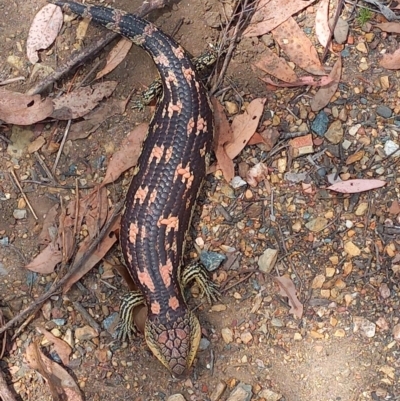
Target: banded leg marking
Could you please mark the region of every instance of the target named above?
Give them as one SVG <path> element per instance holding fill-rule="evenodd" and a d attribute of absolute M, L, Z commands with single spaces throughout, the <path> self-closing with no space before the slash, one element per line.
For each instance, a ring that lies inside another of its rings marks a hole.
<path fill-rule="evenodd" d="M 116 335 L 119 340 L 125 341 L 127 337 L 131 340 L 136 335 L 138 331 L 133 319 L 133 309 L 137 306 L 144 304 L 145 302 L 144 298 L 141 292 L 137 291 L 131 291 L 123 297 L 121 301 L 120 314 L 120 321 L 117 328 Z"/>
<path fill-rule="evenodd" d="M 155 99 L 161 96 L 162 90 L 162 83 L 161 79 L 157 79 L 151 83 L 147 90 L 144 91 L 141 95 L 141 99 L 132 102 L 132 108 L 141 111 L 143 111 L 146 105 L 148 105 Z M 217 59 L 217 49 L 212 49 L 214 50 L 209 50 L 199 56 L 192 59 L 195 67 L 198 72 L 204 74 L 204 71 L 215 63 Z"/>
<path fill-rule="evenodd" d="M 213 282 L 210 278 L 207 270 L 200 262 L 195 262 L 190 264 L 183 269 L 181 279 L 184 288 L 191 282 L 195 280 L 201 291 L 201 295 L 205 295 L 209 304 L 212 304 L 213 302 L 217 302 L 220 297 L 220 294 L 218 289 L 218 285 Z"/>

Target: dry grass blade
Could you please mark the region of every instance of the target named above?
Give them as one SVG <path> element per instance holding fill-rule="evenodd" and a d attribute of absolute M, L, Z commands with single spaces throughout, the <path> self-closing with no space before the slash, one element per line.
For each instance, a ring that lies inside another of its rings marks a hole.
<path fill-rule="evenodd" d="M 233 55 L 233 53 L 240 39 L 240 36 L 248 24 L 256 9 L 257 0 L 244 0 L 242 1 L 237 1 L 235 10 L 226 25 L 219 42 L 219 48 L 217 62 L 217 66 L 219 61 L 226 50 L 226 55 L 222 66 L 218 76 L 212 86 L 210 93 L 215 94 L 220 87 L 223 81 L 230 61 Z"/>

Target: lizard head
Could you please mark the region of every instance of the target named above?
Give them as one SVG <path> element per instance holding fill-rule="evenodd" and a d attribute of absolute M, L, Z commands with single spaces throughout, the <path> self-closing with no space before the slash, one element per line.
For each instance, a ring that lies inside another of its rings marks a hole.
<path fill-rule="evenodd" d="M 190 311 L 186 309 L 181 316 L 166 324 L 161 324 L 159 320 L 148 318 L 145 325 L 145 336 L 146 342 L 153 353 L 168 370 L 177 378 L 181 378 L 186 375 L 195 358 L 201 337 L 201 330 L 199 322 L 196 316 Z"/>

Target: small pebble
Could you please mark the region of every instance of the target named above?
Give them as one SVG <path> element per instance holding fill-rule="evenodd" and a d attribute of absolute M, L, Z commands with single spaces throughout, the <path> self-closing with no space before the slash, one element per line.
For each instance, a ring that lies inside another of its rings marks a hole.
<path fill-rule="evenodd" d="M 207 350 L 210 345 L 210 341 L 207 339 L 203 337 L 204 338 L 201 338 L 199 346 L 199 349 L 202 351 Z"/>
<path fill-rule="evenodd" d="M 376 109 L 376 113 L 380 116 L 384 118 L 390 118 L 392 115 L 392 111 L 389 107 L 385 106 L 378 106 Z"/>
<path fill-rule="evenodd" d="M 167 401 L 185 401 L 185 399 L 182 394 L 177 394 L 179 393 L 171 395 L 167 399 Z"/>
<path fill-rule="evenodd" d="M 252 397 L 253 393 L 252 390 L 252 386 L 243 383 L 239 383 L 231 393 L 227 399 L 226 401 L 250 401 Z"/>
<path fill-rule="evenodd" d="M 353 257 L 358 256 L 361 254 L 361 250 L 351 241 L 349 241 L 345 243 L 344 248 L 345 252 L 350 256 Z"/>
<path fill-rule="evenodd" d="M 395 151 L 399 149 L 399 145 L 393 141 L 392 140 L 388 140 L 387 142 L 386 140 L 384 147 L 384 151 L 386 155 L 387 156 L 391 155 L 395 157 L 399 157 L 400 155 L 400 150 L 397 152 Z"/>
<path fill-rule="evenodd" d="M 324 135 L 328 128 L 329 120 L 329 119 L 327 115 L 324 111 L 320 111 L 312 123 L 311 128 L 314 133 L 320 136 L 324 136 Z"/>
<path fill-rule="evenodd" d="M 27 210 L 25 209 L 15 209 L 13 212 L 13 217 L 18 220 L 25 219 L 27 216 Z"/>
<path fill-rule="evenodd" d="M 245 344 L 247 344 L 252 341 L 253 337 L 251 333 L 249 332 L 245 332 L 241 333 L 240 337 L 241 341 Z"/>
<path fill-rule="evenodd" d="M 226 383 L 222 381 L 220 381 L 212 392 L 210 396 L 210 401 L 219 401 L 226 388 Z"/>
<path fill-rule="evenodd" d="M 233 331 L 229 328 L 224 328 L 221 330 L 221 334 L 223 339 L 226 344 L 233 342 Z"/>
<path fill-rule="evenodd" d="M 335 120 L 329 127 L 326 133 L 325 134 L 325 138 L 330 142 L 334 144 L 338 144 L 343 138 L 343 131 L 342 124 L 340 120 Z"/>
<path fill-rule="evenodd" d="M 345 139 L 342 143 L 342 148 L 346 150 L 348 150 L 350 147 L 352 143 L 349 141 Z"/>
<path fill-rule="evenodd" d="M 77 328 L 75 331 L 75 338 L 80 341 L 89 340 L 99 336 L 99 335 L 95 329 L 90 326 L 87 325 L 81 328 Z"/>
<path fill-rule="evenodd" d="M 353 331 L 354 333 L 359 332 L 364 336 L 368 338 L 371 338 L 375 336 L 376 325 L 372 322 L 365 318 L 360 316 L 356 316 L 354 317 L 353 318 L 353 325 L 354 323 Z"/>
<path fill-rule="evenodd" d="M 282 399 L 282 395 L 278 393 L 272 392 L 274 391 L 267 389 L 263 389 L 265 390 L 261 390 L 258 394 L 258 397 L 265 400 L 266 401 L 278 401 Z"/>

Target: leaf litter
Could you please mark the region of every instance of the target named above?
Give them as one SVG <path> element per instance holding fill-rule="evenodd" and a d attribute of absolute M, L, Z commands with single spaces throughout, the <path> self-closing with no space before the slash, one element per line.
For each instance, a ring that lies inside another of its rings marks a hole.
<path fill-rule="evenodd" d="M 46 380 L 52 395 L 53 400 L 58 400 L 62 399 L 66 401 L 83 401 L 82 393 L 72 377 L 64 368 L 44 355 L 40 349 L 38 342 L 36 341 L 28 345 L 25 352 L 25 358 L 30 368 L 36 371 Z"/>
<path fill-rule="evenodd" d="M 29 31 L 26 44 L 27 48 L 27 57 L 32 64 L 39 62 L 38 50 L 47 49 L 55 40 L 62 26 L 63 20 L 63 14 L 60 7 L 53 4 L 47 4 L 35 15 Z"/>
<path fill-rule="evenodd" d="M 140 154 L 141 146 L 147 133 L 148 124 L 140 124 L 136 129 L 129 133 L 121 145 L 120 150 L 115 153 L 109 163 L 103 181 L 87 195 L 78 199 L 78 206 L 75 199 L 70 201 L 60 215 L 58 229 L 46 221 L 41 236 L 45 242 L 52 240 L 25 268 L 43 274 L 51 274 L 60 262 L 67 263 L 70 259 L 75 248 L 78 247 L 71 270 L 85 254 L 93 241 L 112 214 L 112 209 L 108 205 L 107 191 L 105 185 L 113 182 L 119 178 L 121 174 L 135 165 Z M 99 245 L 80 270 L 68 280 L 64 287 L 65 292 L 103 258 L 116 241 L 117 237 L 114 233 L 118 231 L 119 219 L 109 230 L 109 235 L 105 235 Z M 81 232 L 83 223 L 85 223 L 87 234 L 78 245 L 76 234 Z M 47 235 L 50 226 L 53 233 L 57 233 L 56 238 Z M 50 210 L 48 214 L 50 219 L 55 217 L 55 210 Z"/>
<path fill-rule="evenodd" d="M 115 69 L 125 58 L 134 43 L 126 38 L 122 38 L 111 50 L 106 59 L 106 64 L 101 71 L 97 72 L 96 79 L 99 79 L 106 75 Z"/>
<path fill-rule="evenodd" d="M 104 197 L 104 193 L 102 193 L 98 187 L 97 189 L 97 193 L 95 197 L 95 190 L 91 193 L 92 197 L 89 201 L 86 197 L 82 199 L 79 199 L 79 203 L 85 199 L 85 198 L 89 205 L 93 206 L 92 210 L 93 214 L 88 214 L 88 220 L 90 221 L 88 229 L 88 235 L 86 239 L 90 237 L 95 236 L 101 226 L 102 222 L 104 222 L 107 217 L 104 213 L 104 209 L 100 210 L 96 209 L 96 203 L 100 201 L 96 198 L 101 198 L 104 202 L 104 198 L 107 201 L 107 197 Z M 314 80 L 313 77 L 303 77 L 297 78 L 297 75 L 295 73 L 296 79 L 292 81 L 285 84 L 300 84 L 300 81 L 307 85 L 305 82 L 314 82 L 314 87 L 323 82 L 323 79 L 327 79 L 328 82 L 325 81 L 325 84 L 322 84 L 322 86 L 332 83 L 336 84 L 336 89 L 332 92 L 332 87 L 330 87 L 330 91 L 322 95 L 314 101 L 315 110 L 320 110 L 325 107 L 323 104 L 327 105 L 331 99 L 337 89 L 337 85 L 340 79 L 340 74 L 336 73 L 331 77 L 323 77 L 319 80 Z M 225 178 L 232 176 L 232 170 L 234 166 L 232 159 L 236 156 L 228 156 L 225 148 L 230 144 L 234 149 L 235 147 L 240 148 L 239 144 L 241 141 L 237 138 L 240 138 L 240 135 L 233 139 L 229 139 L 223 138 L 220 143 L 217 139 L 217 147 L 222 150 L 221 155 L 222 153 L 221 160 L 224 157 L 226 158 L 226 169 L 220 166 L 223 171 L 223 174 Z M 291 311 L 295 316 L 300 315 L 299 312 L 300 306 L 295 301 L 299 302 L 296 296 L 296 291 L 293 282 L 290 283 L 286 282 L 283 283 L 278 280 L 277 281 L 281 289 L 282 295 L 289 297 L 289 302 L 291 306 Z M 108 177 L 106 173 L 107 180 L 105 177 L 103 183 L 99 186 L 103 186 L 107 183 L 111 182 L 115 179 L 114 175 L 118 176 L 124 170 L 123 161 L 123 155 L 120 161 L 115 163 L 115 165 L 122 163 L 122 167 L 112 167 L 116 170 L 110 172 Z M 252 135 L 249 133 L 245 134 L 251 138 L 247 140 L 247 144 L 259 144 L 263 142 L 262 137 L 260 133 L 254 131 Z M 265 178 L 268 172 L 268 168 L 264 164 L 263 167 L 265 171 L 265 177 L 261 178 L 261 174 L 264 170 L 260 168 L 260 174 L 255 174 L 253 178 L 255 180 L 253 185 L 257 186 L 259 182 Z M 93 118 L 94 122 L 93 127 L 97 127 L 103 121 L 100 117 L 100 112 L 98 116 Z M 75 233 L 80 231 L 82 221 L 75 226 L 70 224 L 69 223 L 68 227 L 73 228 L 73 233 L 75 230 Z M 63 218 L 65 221 L 72 218 L 71 217 L 75 211 L 71 210 L 68 216 L 64 213 Z M 296 55 L 289 55 L 290 60 L 296 63 L 296 64 L 300 66 L 300 63 L 295 62 Z M 54 242 L 54 238 L 50 235 L 46 236 L 46 241 Z M 215 113 L 217 114 L 224 114 L 223 111 L 222 106 L 218 106 L 220 110 Z M 116 232 L 118 224 L 112 227 L 112 231 Z M 284 62 L 288 65 L 283 58 L 279 59 L 278 57 L 278 62 Z M 275 67 L 275 71 L 278 71 L 280 64 L 278 63 Z M 229 123 L 225 116 L 224 124 L 227 124 L 229 127 Z M 102 252 L 97 255 L 97 262 L 101 257 Z M 54 228 L 49 225 L 48 228 L 49 233 Z M 282 40 L 285 45 L 286 39 L 283 34 Z M 312 69 L 319 63 L 313 64 L 311 68 L 313 72 L 316 72 Z M 120 158 L 116 156 L 118 152 L 114 154 L 113 158 L 117 159 Z M 96 215 L 98 212 L 101 216 L 97 219 Z M 276 86 L 280 85 L 282 86 L 286 83 L 280 83 Z M 361 187 L 366 188 L 365 182 Z M 268 71 L 265 71 L 274 76 L 276 76 Z M 109 164 L 109 168 L 112 163 L 112 159 Z M 316 20 L 316 31 L 318 25 Z M 339 58 L 337 63 L 342 61 Z M 226 129 L 224 131 L 226 132 L 231 131 Z M 266 82 L 270 78 L 265 78 Z M 96 109 L 93 114 L 100 109 Z M 326 36 L 327 31 L 323 32 Z M 106 68 L 111 68 L 106 65 L 105 69 Z M 342 192 L 347 193 L 344 191 L 342 187 Z M 121 149 L 121 153 L 123 153 L 123 149 Z M 69 255 L 69 251 L 65 253 Z M 302 1 L 303 5 L 306 2 Z M 309 85 L 313 85 L 312 83 L 309 83 Z M 218 160 L 219 165 L 220 164 L 220 160 Z M 64 227 L 63 229 L 59 231 L 64 231 Z M 329 189 L 335 190 L 330 187 Z M 341 64 L 339 70 L 341 70 Z M 85 114 L 85 118 L 86 116 L 89 114 Z M 378 186 L 374 187 L 378 189 Z M 373 190 L 373 187 L 369 188 Z M 74 227 L 80 227 L 75 229 Z M 250 142 L 253 140 L 255 142 Z M 63 241 L 65 242 L 65 237 Z M 90 121 L 90 118 L 87 119 Z M 255 165 L 256 166 L 259 168 L 259 166 Z M 300 304 L 302 309 L 301 302 Z M 263 3 L 262 1 L 259 3 Z M 292 3 L 296 3 L 295 1 Z M 326 41 L 326 37 L 324 40 Z M 75 279 L 72 281 L 76 281 Z M 90 131 L 93 132 L 94 130 Z M 367 190 L 369 189 L 362 189 Z"/>
<path fill-rule="evenodd" d="M 63 120 L 77 119 L 87 114 L 97 106 L 100 101 L 111 96 L 118 84 L 116 81 L 105 81 L 93 85 L 79 88 L 58 98 L 53 99 L 54 109 L 53 113 L 50 116 L 56 119 Z"/>
<path fill-rule="evenodd" d="M 50 98 L 42 99 L 40 95 L 27 95 L 20 93 L 11 91 L 4 89 L 0 89 L 0 119 L 9 124 L 22 125 L 31 125 L 37 122 L 45 119 L 51 115 L 54 109 L 53 103 Z"/>

